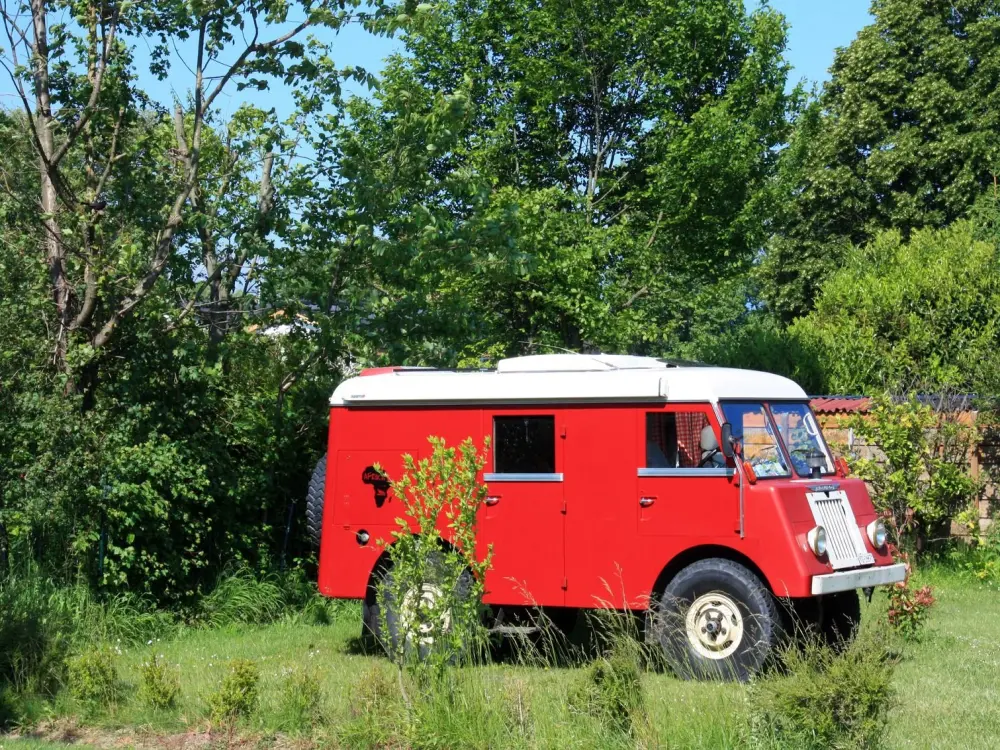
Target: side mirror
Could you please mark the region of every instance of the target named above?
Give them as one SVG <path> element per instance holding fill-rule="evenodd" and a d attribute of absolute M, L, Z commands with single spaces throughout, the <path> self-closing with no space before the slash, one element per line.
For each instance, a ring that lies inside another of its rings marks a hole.
<path fill-rule="evenodd" d="M 732 432 L 732 425 L 728 422 L 724 422 L 721 427 L 721 448 L 723 455 L 727 458 L 732 458 L 737 454 L 735 443 Z"/>

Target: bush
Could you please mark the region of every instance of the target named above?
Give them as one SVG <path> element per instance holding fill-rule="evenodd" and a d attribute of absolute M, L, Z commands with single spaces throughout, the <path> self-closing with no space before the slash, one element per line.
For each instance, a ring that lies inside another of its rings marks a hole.
<path fill-rule="evenodd" d="M 915 590 L 908 580 L 894 585 L 888 590 L 889 606 L 887 613 L 887 620 L 889 625 L 906 640 L 916 640 L 919 636 L 927 618 L 928 611 L 935 603 L 931 586 L 927 585 Z"/>
<path fill-rule="evenodd" d="M 207 700 L 211 717 L 219 723 L 229 723 L 254 712 L 258 705 L 260 676 L 259 669 L 253 661 L 242 659 L 235 659 L 229 663 L 226 674 L 217 690 L 208 696 Z"/>
<path fill-rule="evenodd" d="M 106 647 L 73 657 L 67 661 L 67 679 L 69 692 L 74 698 L 85 703 L 104 706 L 116 702 L 119 690 L 118 675 L 113 652 Z"/>
<path fill-rule="evenodd" d="M 968 573 L 977 580 L 992 586 L 1000 585 L 1000 517 L 995 517 L 984 534 L 980 535 L 974 542 L 968 545 L 963 544 L 952 551 L 951 556 L 961 569 Z"/>
<path fill-rule="evenodd" d="M 279 619 L 285 612 L 284 593 L 275 575 L 258 575 L 248 568 L 240 568 L 221 577 L 213 589 L 198 602 L 196 620 L 212 628 L 217 628 L 235 624 L 265 624 Z"/>
<path fill-rule="evenodd" d="M 884 394 L 875 398 L 869 415 L 854 417 L 849 424 L 860 438 L 880 451 L 882 455 L 871 459 L 851 458 L 851 469 L 872 486 L 874 503 L 879 510 L 891 514 L 889 526 L 898 538 L 892 541 L 907 543 L 915 534 L 918 542 L 936 533 L 945 535 L 948 523 L 971 504 L 982 488 L 969 472 L 968 457 L 978 438 L 975 426 L 962 423 L 956 413 L 921 403 L 913 395 L 901 400 Z"/>
<path fill-rule="evenodd" d="M 32 576 L 0 578 L 0 680 L 0 691 L 8 684 L 15 690 L 44 693 L 54 692 L 62 679 L 75 628 L 69 612 L 59 606 L 56 588 L 47 580 Z"/>
<path fill-rule="evenodd" d="M 369 670 L 353 685 L 349 698 L 349 720 L 340 727 L 338 734 L 341 744 L 346 747 L 359 747 L 382 748 L 403 745 L 399 740 L 401 734 L 405 735 L 408 715 L 402 702 L 401 692 L 396 680 L 383 667 L 375 666 Z"/>
<path fill-rule="evenodd" d="M 320 679 L 314 671 L 305 669 L 296 669 L 287 674 L 281 689 L 280 708 L 286 730 L 302 729 L 307 728 L 318 720 L 323 695 Z"/>
<path fill-rule="evenodd" d="M 381 624 L 388 635 L 390 656 L 399 667 L 431 673 L 438 677 L 458 656 L 471 654 L 487 641 L 481 624 L 483 581 L 490 564 L 492 548 L 479 560 L 476 555 L 477 514 L 486 498 L 486 487 L 477 483 L 477 477 L 485 465 L 485 456 L 478 453 L 470 437 L 457 448 L 447 448 L 443 439 L 431 437 L 432 456 L 416 462 L 410 454 L 403 455 L 404 471 L 402 478 L 391 482 L 392 490 L 403 506 L 403 514 L 387 548 L 392 572 L 378 592 L 383 620 L 392 609 L 396 611 L 396 633 L 390 633 L 388 620 Z M 432 597 L 419 595 L 432 585 L 437 595 Z M 446 522 L 448 540 L 443 539 L 439 524 Z M 483 451 L 488 450 L 488 438 Z"/>
<path fill-rule="evenodd" d="M 141 682 L 138 694 L 139 700 L 148 707 L 158 710 L 164 710 L 173 708 L 180 693 L 180 680 L 178 670 L 158 660 L 154 655 L 150 660 L 141 664 L 140 669 Z"/>
<path fill-rule="evenodd" d="M 788 674 L 771 676 L 755 683 L 750 687 L 752 740 L 759 748 L 799 748 L 803 750 L 825 750 L 829 748 L 855 748 L 869 750 L 882 746 L 887 715 L 895 700 L 891 683 L 896 662 L 883 635 L 871 633 L 858 638 L 842 654 L 815 638 L 800 647 L 791 647 L 785 651 L 784 664 Z"/>
<path fill-rule="evenodd" d="M 632 735 L 645 719 L 645 704 L 637 649 L 623 643 L 618 645 L 608 654 L 595 660 L 588 669 L 584 680 L 570 695 L 570 706 L 572 710 L 588 714 L 598 719 L 603 726 L 615 732 Z"/>

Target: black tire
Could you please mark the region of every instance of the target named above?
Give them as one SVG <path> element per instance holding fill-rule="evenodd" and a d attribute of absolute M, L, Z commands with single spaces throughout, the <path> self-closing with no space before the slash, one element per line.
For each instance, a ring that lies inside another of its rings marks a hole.
<path fill-rule="evenodd" d="M 861 609 L 860 598 L 856 590 L 851 590 L 825 596 L 821 604 L 822 618 L 820 625 L 820 631 L 826 643 L 837 651 L 842 651 L 850 645 L 857 633 L 861 620 Z"/>
<path fill-rule="evenodd" d="M 325 453 L 316 466 L 313 473 L 308 487 L 306 507 L 306 525 L 307 531 L 314 544 L 319 545 L 322 537 L 322 529 L 327 459 Z"/>
<path fill-rule="evenodd" d="M 663 650 L 667 662 L 677 675 L 685 679 L 722 679 L 746 681 L 764 669 L 774 657 L 784 634 L 778 603 L 764 583 L 746 567 L 726 559 L 712 558 L 697 562 L 681 570 L 666 587 L 653 622 L 653 632 Z"/>

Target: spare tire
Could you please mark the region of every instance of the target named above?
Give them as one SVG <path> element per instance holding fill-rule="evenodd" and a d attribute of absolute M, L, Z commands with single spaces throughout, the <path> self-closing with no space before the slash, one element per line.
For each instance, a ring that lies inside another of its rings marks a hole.
<path fill-rule="evenodd" d="M 317 546 L 320 544 L 322 532 L 327 456 L 325 453 L 314 469 L 308 488 L 306 504 L 306 526 L 309 536 Z"/>

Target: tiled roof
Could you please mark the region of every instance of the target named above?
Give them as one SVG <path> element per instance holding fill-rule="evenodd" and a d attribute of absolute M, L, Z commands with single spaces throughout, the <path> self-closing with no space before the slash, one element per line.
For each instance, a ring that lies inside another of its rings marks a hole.
<path fill-rule="evenodd" d="M 820 396 L 811 398 L 810 403 L 812 410 L 816 413 L 832 414 L 837 413 L 866 413 L 870 408 L 871 398 L 863 396 Z"/>

